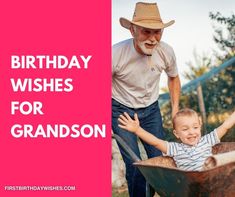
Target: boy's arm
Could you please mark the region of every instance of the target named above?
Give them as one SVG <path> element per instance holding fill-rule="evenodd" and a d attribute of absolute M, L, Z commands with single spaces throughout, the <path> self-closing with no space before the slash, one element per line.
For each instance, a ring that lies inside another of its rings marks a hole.
<path fill-rule="evenodd" d="M 229 117 L 222 125 L 218 127 L 216 131 L 217 131 L 218 138 L 221 139 L 227 132 L 235 123 L 235 110 Z"/>
<path fill-rule="evenodd" d="M 160 150 L 161 152 L 166 153 L 167 153 L 167 142 L 156 137 L 150 133 L 146 131 L 142 128 L 140 127 L 138 118 L 137 114 L 134 114 L 134 121 L 125 111 L 123 116 L 121 114 L 118 120 L 120 124 L 119 123 L 119 127 L 135 134 L 144 141 L 149 144 Z"/>

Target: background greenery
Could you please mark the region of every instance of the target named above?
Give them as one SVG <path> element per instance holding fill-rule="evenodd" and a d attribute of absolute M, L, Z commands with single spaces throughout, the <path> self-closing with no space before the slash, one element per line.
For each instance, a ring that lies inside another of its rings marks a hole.
<path fill-rule="evenodd" d="M 202 83 L 201 84 L 204 102 L 206 114 L 206 120 L 204 126 L 204 134 L 211 131 L 218 126 L 234 111 L 235 101 L 235 64 L 231 64 L 225 69 L 220 72 L 208 80 Z M 233 14 L 229 17 L 224 17 L 218 12 L 216 13 L 210 13 L 209 16 L 216 24 L 214 28 L 214 40 L 218 47 L 218 49 L 213 51 L 213 56 L 209 57 L 205 54 L 200 55 L 194 50 L 194 61 L 187 62 L 188 67 L 190 68 L 189 71 L 184 73 L 183 77 L 189 81 L 196 79 L 202 75 L 208 72 L 213 68 L 217 67 L 231 58 L 235 57 L 235 15 Z M 200 112 L 198 98 L 196 89 L 185 93 L 181 95 L 180 104 L 180 108 L 188 107 L 193 109 L 198 112 Z M 167 137 L 168 140 L 176 140 L 172 134 L 171 109 L 170 102 L 165 102 L 161 107 L 164 125 L 166 129 Z M 224 141 L 235 141 L 235 127 L 221 140 Z"/>

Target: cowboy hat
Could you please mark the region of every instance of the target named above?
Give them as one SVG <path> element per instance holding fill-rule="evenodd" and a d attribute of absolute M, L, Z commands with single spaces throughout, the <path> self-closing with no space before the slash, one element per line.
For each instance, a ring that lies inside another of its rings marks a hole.
<path fill-rule="evenodd" d="M 133 24 L 142 27 L 152 29 L 162 29 L 167 27 L 173 24 L 176 21 L 172 20 L 167 23 L 163 23 L 161 18 L 160 15 L 157 4 L 155 3 L 149 3 L 138 2 L 136 5 L 135 10 L 132 21 L 122 17 L 120 19 L 120 24 L 125 28 L 130 29 L 132 23 Z"/>

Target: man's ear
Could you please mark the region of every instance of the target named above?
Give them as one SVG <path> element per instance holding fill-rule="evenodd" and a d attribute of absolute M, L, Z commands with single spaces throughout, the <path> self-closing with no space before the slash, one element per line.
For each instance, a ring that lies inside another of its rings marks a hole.
<path fill-rule="evenodd" d="M 163 28 L 161 31 L 160 37 L 160 41 L 161 40 L 164 30 Z"/>
<path fill-rule="evenodd" d="M 130 30 L 131 33 L 134 38 L 135 34 L 135 33 L 133 25 L 131 25 Z"/>
<path fill-rule="evenodd" d="M 178 140 L 179 138 L 179 137 L 176 130 L 174 128 L 173 133 L 176 137 Z"/>

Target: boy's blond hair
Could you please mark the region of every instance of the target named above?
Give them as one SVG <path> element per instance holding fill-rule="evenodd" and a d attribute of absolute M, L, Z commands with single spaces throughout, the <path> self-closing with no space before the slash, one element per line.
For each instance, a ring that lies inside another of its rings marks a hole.
<path fill-rule="evenodd" d="M 182 117 L 192 116 L 196 115 L 199 119 L 199 123 L 200 121 L 200 119 L 197 113 L 197 112 L 192 109 L 188 108 L 186 108 L 179 110 L 175 115 L 175 117 L 174 115 L 172 122 L 173 120 L 173 127 L 175 130 L 176 126 L 176 122 L 177 118 Z"/>

